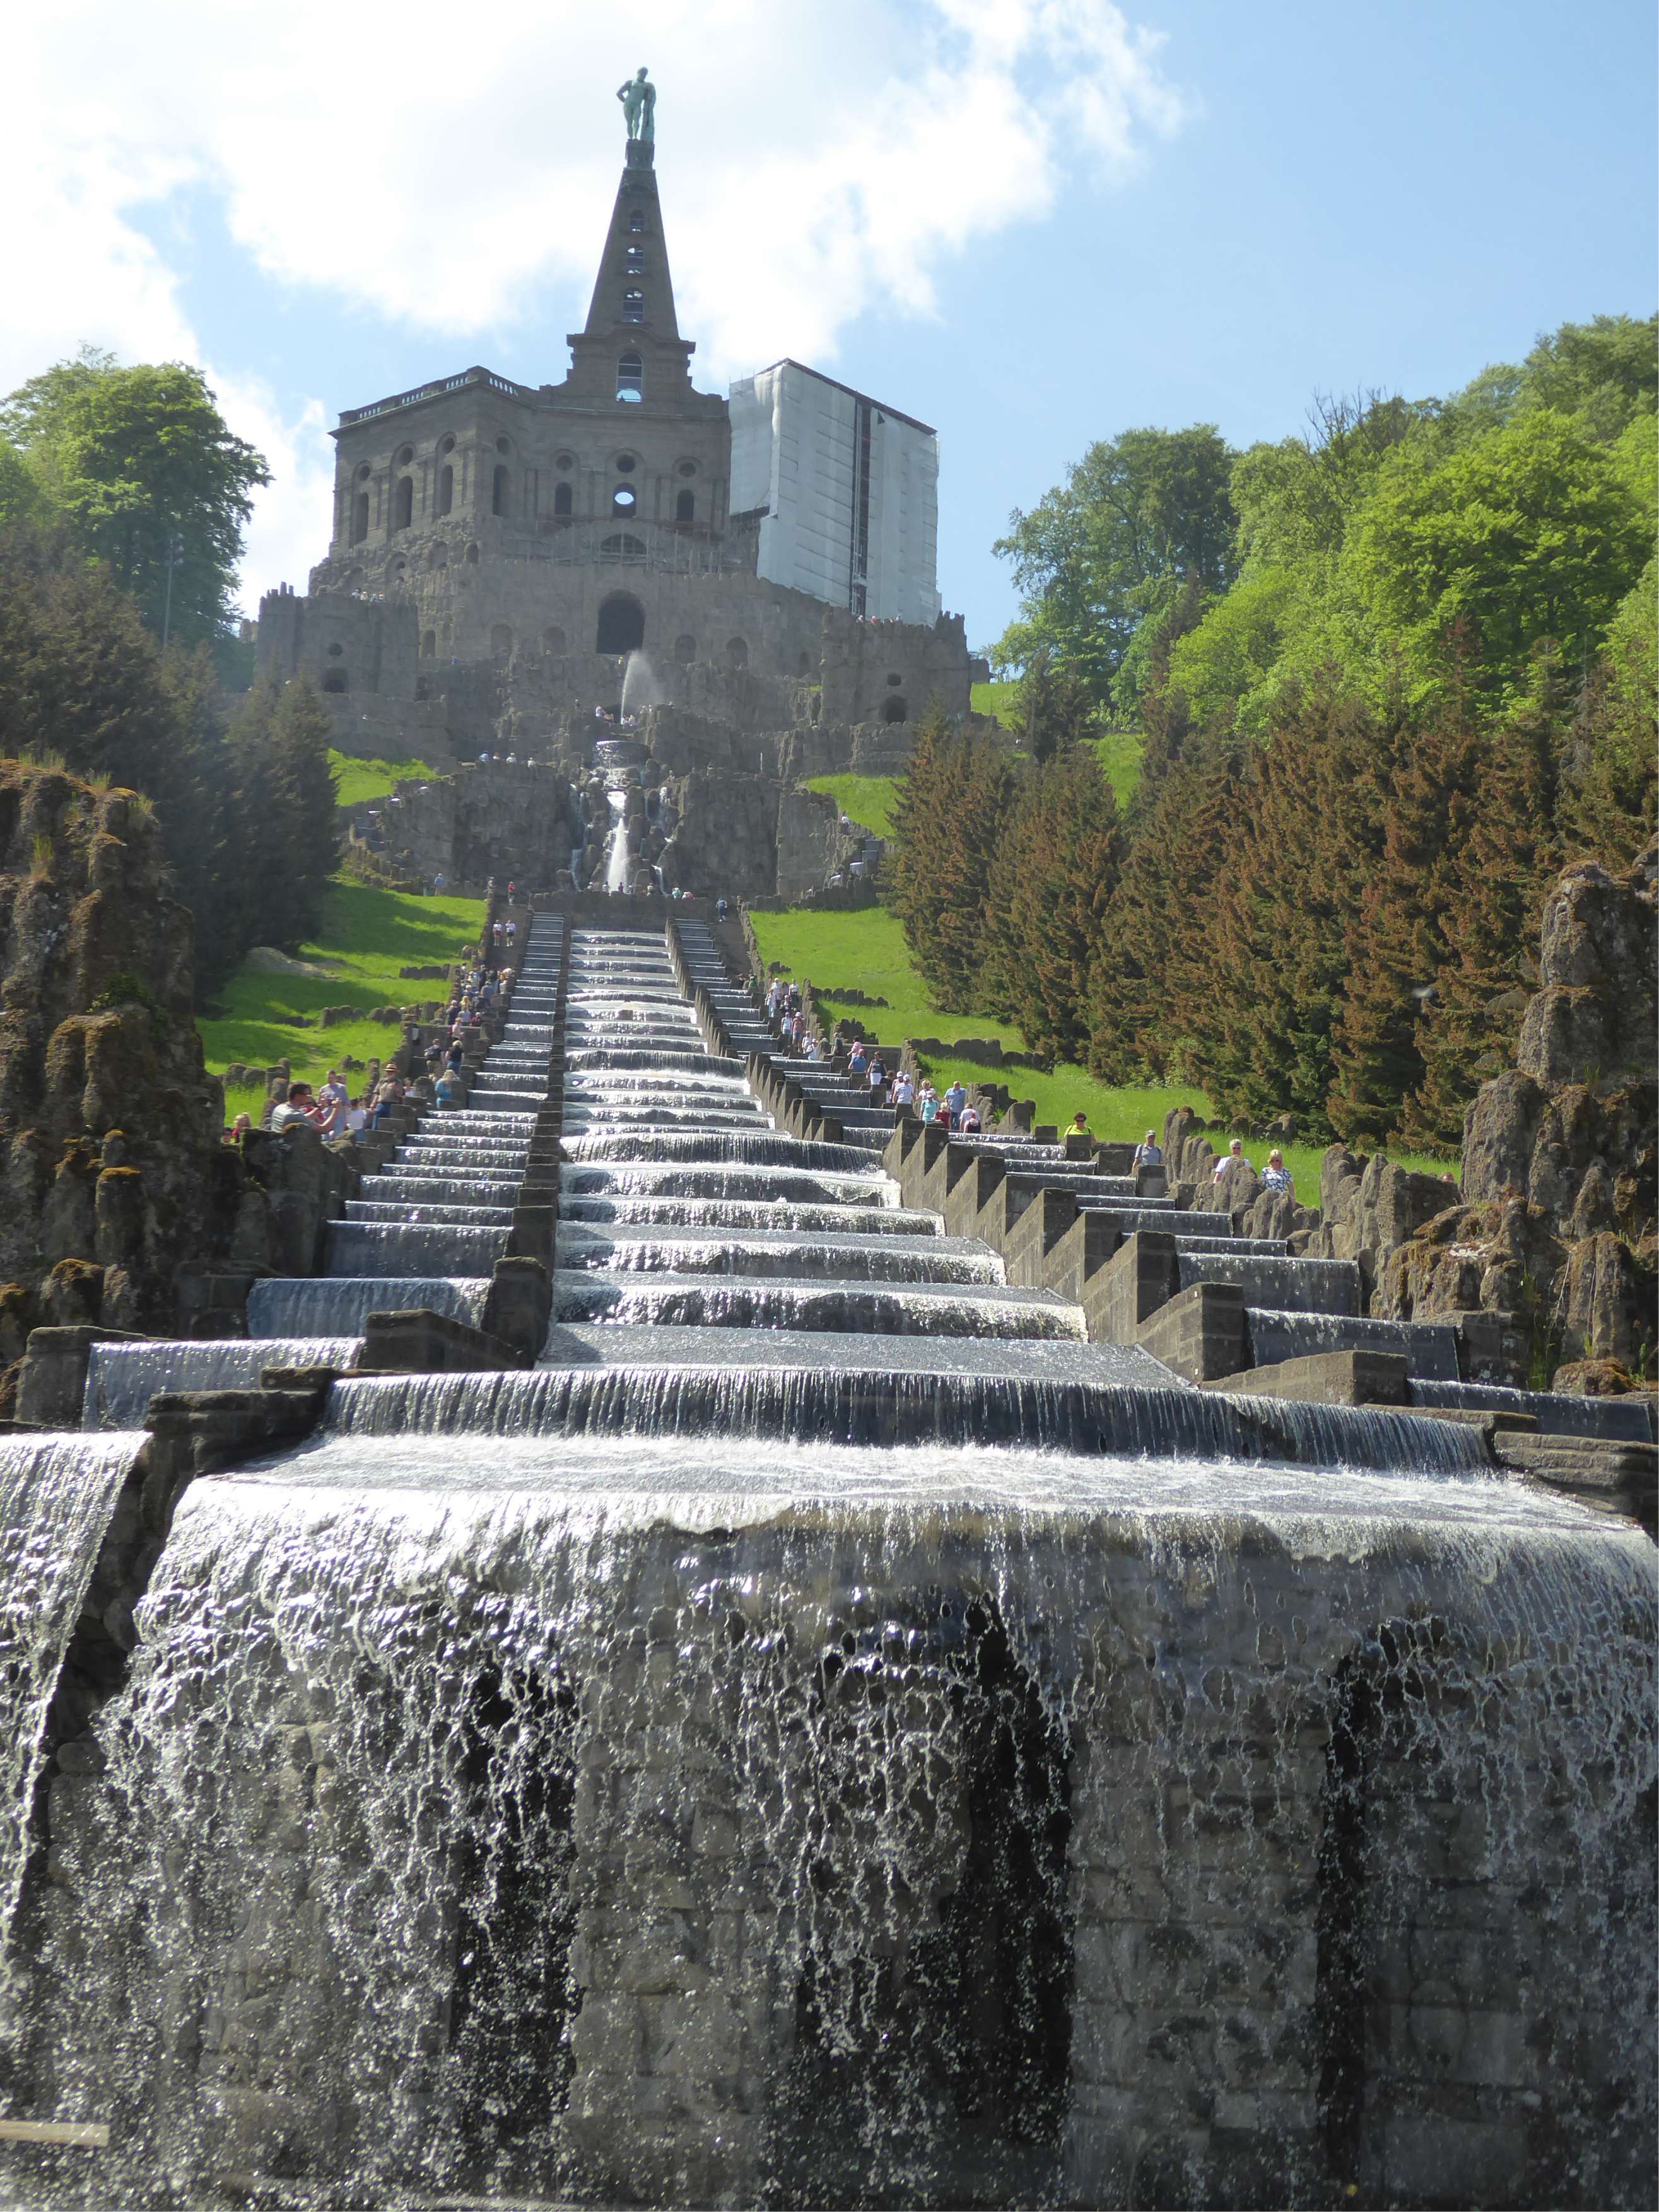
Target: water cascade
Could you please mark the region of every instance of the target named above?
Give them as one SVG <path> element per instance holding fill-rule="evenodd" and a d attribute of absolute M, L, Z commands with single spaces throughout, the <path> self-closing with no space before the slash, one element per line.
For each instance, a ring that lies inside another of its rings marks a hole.
<path fill-rule="evenodd" d="M 1328 1406 L 1184 1387 L 1139 1346 L 1090 1343 L 1070 1300 L 1006 1281 L 1000 1254 L 900 1198 L 880 1157 L 890 1121 L 833 1068 L 787 1063 L 842 1127 L 833 1144 L 792 1136 L 708 1033 L 776 1062 L 776 1042 L 699 925 L 572 933 L 568 949 L 554 1322 L 534 1370 L 341 1379 L 308 1439 L 188 1486 L 144 1597 L 141 1644 L 117 1692 L 56 1759 L 47 1861 L 21 1876 L 27 1946 L 0 2084 L 7 2111 L 109 2125 L 92 2201 L 208 2207 L 258 2190 L 338 2205 L 559 2203 L 790 2205 L 1630 2203 L 1651 2185 L 1654 1551 L 1636 1527 L 1507 1479 L 1475 1428 L 1430 1416 L 1439 1346 L 1424 1332 L 1417 1411 Z M 366 1186 L 319 1282 L 260 1285 L 262 1328 L 354 1338 L 375 1299 L 462 1301 L 510 1203 L 528 1073 L 492 1085 Z M 1172 1235 L 1183 1279 L 1242 1287 L 1258 1349 L 1362 1326 L 1351 1269 L 1231 1243 L 1215 1214 L 1186 1214 L 1027 1139 L 1003 1147 L 1010 1170 Z M 53 1570 L 21 1579 L 27 1736 L 137 1438 L 108 1434 L 23 1448 Z M 146 1378 L 109 1346 L 88 1385 L 99 1419 L 127 1419 Z"/>

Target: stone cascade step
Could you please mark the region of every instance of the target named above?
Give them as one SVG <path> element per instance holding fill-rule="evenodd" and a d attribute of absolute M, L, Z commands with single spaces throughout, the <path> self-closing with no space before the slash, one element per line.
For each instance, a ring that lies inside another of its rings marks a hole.
<path fill-rule="evenodd" d="M 572 935 L 564 1054 L 563 1154 L 555 1321 L 625 1328 L 671 1326 L 697 1333 L 745 1328 L 896 1337 L 920 1334 L 1078 1340 L 1080 1317 L 1053 1294 L 1007 1286 L 999 1255 L 979 1240 L 945 1237 L 936 1214 L 902 1208 L 873 1163 L 891 1121 L 844 1079 L 826 1085 L 824 1098 L 863 1120 L 834 1143 L 805 1142 L 782 1130 L 745 1080 L 743 1062 L 711 1051 L 692 1000 L 680 989 L 667 942 L 617 949 L 580 930 Z"/>

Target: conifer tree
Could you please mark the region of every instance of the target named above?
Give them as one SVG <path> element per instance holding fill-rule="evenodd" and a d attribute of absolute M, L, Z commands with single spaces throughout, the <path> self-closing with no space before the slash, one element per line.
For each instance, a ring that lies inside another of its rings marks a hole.
<path fill-rule="evenodd" d="M 1334 1079 L 1327 1105 L 1330 1123 L 1346 1141 L 1370 1148 L 1390 1139 L 1399 1127 L 1403 1103 L 1424 1077 L 1422 1044 L 1429 994 L 1438 989 L 1449 917 L 1455 908 L 1461 863 L 1486 798 L 1486 747 L 1459 702 L 1419 732 L 1401 726 L 1366 793 L 1375 816 L 1358 830 L 1364 855 L 1360 896 L 1346 928 L 1346 982 L 1332 1041 Z"/>
<path fill-rule="evenodd" d="M 1423 1065 L 1420 1079 L 1402 1101 L 1398 1129 L 1406 1142 L 1454 1149 L 1461 1140 L 1464 1111 L 1481 1081 L 1510 1064 L 1532 976 L 1530 953 L 1544 897 L 1564 855 L 1556 821 L 1559 765 L 1572 708 L 1569 690 L 1552 655 L 1540 655 L 1529 701 L 1483 748 L 1480 800 L 1462 848 L 1451 859 L 1444 910 L 1438 921 L 1440 962 L 1418 1041 Z"/>
<path fill-rule="evenodd" d="M 1179 1030 L 1170 1003 L 1169 975 L 1188 940 L 1202 939 L 1208 927 L 1211 896 L 1225 830 L 1237 808 L 1240 768 L 1237 748 L 1190 750 L 1173 761 L 1156 787 L 1154 799 L 1127 848 L 1116 890 L 1105 915 L 1088 993 L 1089 1063 L 1094 1073 L 1114 1083 L 1144 1076 L 1163 1080 L 1176 1054 Z"/>
<path fill-rule="evenodd" d="M 1190 933 L 1184 953 L 1165 969 L 1171 1018 L 1182 1040 L 1182 1060 L 1224 1113 L 1263 1119 L 1290 1108 L 1318 1135 L 1328 1131 L 1327 1103 L 1333 1077 L 1332 1040 L 1344 997 L 1348 961 L 1347 926 L 1358 902 L 1364 833 L 1376 812 L 1369 796 L 1380 748 L 1377 731 L 1367 714 L 1325 690 L 1285 708 L 1268 745 L 1252 754 L 1219 846 L 1206 934 Z"/>
<path fill-rule="evenodd" d="M 1066 748 L 1098 735 L 1097 703 L 1088 684 L 1078 673 L 1063 664 L 1046 644 L 1035 650 L 1017 690 L 1016 706 L 1023 725 L 1028 757 L 1040 766 Z"/>
<path fill-rule="evenodd" d="M 1122 862 L 1123 836 L 1114 795 L 1091 746 L 1072 745 L 1059 754 L 1026 781 L 999 848 L 989 879 L 993 944 L 990 957 L 996 1004 L 1018 1024 L 1029 1047 L 1068 1060 L 1081 1059 L 1088 1036 L 1088 984 Z"/>
<path fill-rule="evenodd" d="M 239 929 L 245 943 L 265 943 L 292 951 L 313 932 L 319 919 L 322 896 L 335 863 L 337 842 L 333 819 L 335 782 L 326 758 L 332 723 L 308 682 L 297 679 L 285 685 L 267 676 L 249 692 L 229 733 L 237 840 L 250 859 L 242 886 Z"/>
<path fill-rule="evenodd" d="M 913 957 L 943 1010 L 968 1011 L 973 1007 L 989 943 L 988 892 L 991 863 L 1012 804 L 1017 775 L 1005 748 L 992 739 L 969 738 L 949 728 L 940 701 L 928 702 L 893 817 L 899 846 L 892 867 L 893 898 Z"/>

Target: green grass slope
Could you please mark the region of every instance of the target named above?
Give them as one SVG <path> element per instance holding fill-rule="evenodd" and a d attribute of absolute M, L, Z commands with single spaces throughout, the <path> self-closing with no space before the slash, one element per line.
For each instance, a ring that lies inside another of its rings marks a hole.
<path fill-rule="evenodd" d="M 908 953 L 897 918 L 884 908 L 842 915 L 800 909 L 750 916 L 763 958 L 798 980 L 810 980 L 827 1012 L 852 1012 L 885 1044 L 896 1047 L 910 1036 L 937 1036 L 946 1043 L 965 1037 L 996 1037 L 1006 1051 L 1024 1049 L 1019 1030 L 983 1014 L 952 1015 L 938 1012 Z M 1184 1103 L 1207 1120 L 1212 1109 L 1204 1091 L 1185 1085 L 1109 1085 L 1080 1066 L 1060 1063 L 1049 1073 L 1018 1066 L 1002 1070 L 951 1058 L 946 1052 L 923 1063 L 942 1090 L 950 1080 L 1006 1082 L 1014 1097 L 1035 1100 L 1037 1121 L 1065 1127 L 1082 1108 L 1097 1138 L 1109 1141 L 1138 1140 L 1170 1111 Z M 1282 1148 L 1303 1203 L 1317 1205 L 1322 1146 L 1296 1146 Z M 1439 1174 L 1456 1164 L 1424 1155 L 1391 1153 L 1402 1165 Z M 837 987 L 886 999 L 888 1009 L 867 1010 L 838 999 Z M 1265 1164 L 1267 1146 L 1247 1140 L 1246 1152 L 1259 1170 Z"/>
<path fill-rule="evenodd" d="M 364 1020 L 322 1030 L 297 1026 L 295 1016 L 314 1018 L 323 1007 L 354 1005 L 364 1009 L 435 996 L 442 985 L 400 980 L 398 968 L 451 961 L 475 945 L 484 916 L 483 902 L 456 897 L 422 898 L 337 877 L 331 888 L 316 939 L 302 947 L 299 957 L 325 972 L 316 975 L 269 974 L 243 966 L 233 975 L 217 994 L 218 1016 L 198 1023 L 209 1068 L 216 1074 L 234 1061 L 260 1066 L 287 1057 L 295 1077 L 315 1081 L 343 1058 L 383 1057 L 398 1039 L 395 1027 Z M 258 1112 L 263 1091 L 227 1093 L 227 1113 Z"/>
<path fill-rule="evenodd" d="M 900 779 L 886 776 L 846 775 L 825 775 L 806 780 L 805 789 L 830 797 L 848 819 L 885 839 L 893 836 L 892 812 L 901 786 Z"/>
<path fill-rule="evenodd" d="M 330 749 L 329 760 L 337 783 L 337 803 L 342 806 L 356 805 L 388 794 L 399 781 L 423 779 L 442 773 L 424 761 L 412 757 L 397 760 L 358 757 Z"/>

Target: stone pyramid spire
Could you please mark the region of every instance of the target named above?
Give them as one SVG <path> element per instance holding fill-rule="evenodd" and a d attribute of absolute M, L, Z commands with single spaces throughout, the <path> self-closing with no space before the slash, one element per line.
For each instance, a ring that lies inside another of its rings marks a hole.
<path fill-rule="evenodd" d="M 641 397 L 647 404 L 690 388 L 689 359 L 696 345 L 679 336 L 670 266 L 650 142 L 630 140 L 584 331 L 569 336 L 573 356 L 572 385 L 598 388 L 613 381 L 620 387 L 627 374 L 618 365 L 635 359 L 641 364 Z"/>

